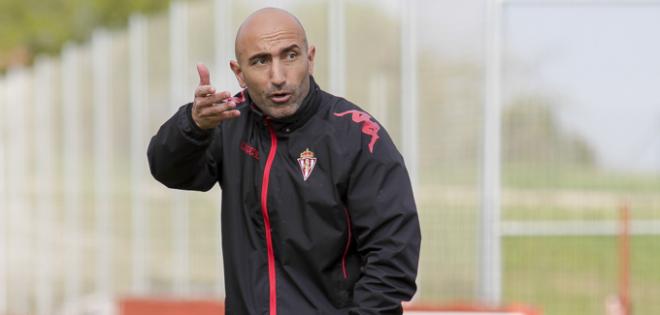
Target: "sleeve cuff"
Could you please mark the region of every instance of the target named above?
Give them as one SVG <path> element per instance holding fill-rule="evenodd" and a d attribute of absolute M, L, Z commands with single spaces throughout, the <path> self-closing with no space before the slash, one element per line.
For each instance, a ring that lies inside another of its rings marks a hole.
<path fill-rule="evenodd" d="M 188 137 L 194 140 L 203 142 L 210 139 L 213 133 L 213 129 L 203 129 L 198 126 L 197 125 L 192 118 L 192 103 L 188 103 L 180 108 L 181 119 L 179 119 L 179 126 L 183 134 Z"/>

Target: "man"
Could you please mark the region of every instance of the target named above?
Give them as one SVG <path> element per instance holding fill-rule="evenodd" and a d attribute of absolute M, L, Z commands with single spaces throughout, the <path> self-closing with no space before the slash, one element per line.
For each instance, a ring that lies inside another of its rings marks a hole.
<path fill-rule="evenodd" d="M 207 68 L 201 64 L 197 66 L 200 82 L 192 104 L 185 105 L 163 125 L 150 142 L 148 154 L 151 171 L 154 177 L 170 188 L 206 191 L 218 182 L 222 189 L 222 243 L 224 256 L 227 314 L 402 314 L 401 302 L 410 299 L 414 294 L 420 242 L 419 224 L 410 183 L 403 161 L 388 135 L 373 118 L 351 103 L 320 90 L 312 76 L 316 48 L 308 45 L 304 29 L 294 16 L 280 9 L 267 8 L 255 12 L 244 21 L 237 33 L 235 45 L 236 59 L 229 64 L 244 91 L 233 97 L 227 92 L 219 92 L 211 85 Z"/>

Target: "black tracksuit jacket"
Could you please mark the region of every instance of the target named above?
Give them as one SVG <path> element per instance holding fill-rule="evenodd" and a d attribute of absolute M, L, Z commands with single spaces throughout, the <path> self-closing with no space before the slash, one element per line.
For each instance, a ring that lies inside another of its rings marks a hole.
<path fill-rule="evenodd" d="M 160 128 L 149 144 L 148 155 L 151 174 L 169 188 L 206 191 L 218 182 L 222 189 L 221 227 L 226 291 L 225 306 L 227 315 L 278 314 L 282 315 L 333 314 L 402 314 L 401 301 L 409 300 L 414 295 L 421 237 L 417 213 L 409 178 L 402 158 L 386 132 L 372 117 L 350 102 L 322 91 L 311 79 L 309 93 L 295 114 L 284 119 L 265 117 L 251 102 L 245 91 L 240 94 L 240 118 L 226 121 L 210 131 L 201 130 L 192 120 L 191 104 L 185 105 Z"/>

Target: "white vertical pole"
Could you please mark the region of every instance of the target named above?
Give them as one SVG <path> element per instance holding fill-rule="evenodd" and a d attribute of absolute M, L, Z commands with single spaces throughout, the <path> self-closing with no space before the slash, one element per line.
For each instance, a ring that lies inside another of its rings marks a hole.
<path fill-rule="evenodd" d="M 27 144 L 29 131 L 26 125 L 26 108 L 30 106 L 28 94 L 28 75 L 24 69 L 15 69 L 9 71 L 8 77 L 10 85 L 7 91 L 7 103 L 13 106 L 7 106 L 5 114 L 8 122 L 8 130 L 12 130 L 12 136 L 7 138 L 9 143 L 8 158 L 8 182 L 13 183 L 8 186 L 9 216 L 8 221 L 11 228 L 9 232 L 9 273 L 11 277 L 9 287 L 11 287 L 10 298 L 11 304 L 10 312 L 20 314 L 30 314 L 28 295 L 28 288 L 31 278 L 29 253 L 31 236 L 27 222 L 31 213 L 31 209 L 26 199 L 26 193 L 27 163 L 29 154 Z"/>
<path fill-rule="evenodd" d="M 234 76 L 229 67 L 229 61 L 235 59 L 234 52 L 234 33 L 232 27 L 232 11 L 233 9 L 232 0 L 214 0 L 214 31 L 215 37 L 214 44 L 214 65 L 215 63 L 214 71 L 211 76 L 211 83 L 220 90 L 228 90 L 234 93 L 238 91 L 239 87 L 237 81 Z"/>
<path fill-rule="evenodd" d="M 187 88 L 187 73 L 189 68 L 187 64 L 188 29 L 187 8 L 186 3 L 179 0 L 172 3 L 170 10 L 170 82 L 171 100 L 172 102 L 171 107 L 174 112 L 179 108 L 179 106 L 190 100 L 190 94 Z M 188 250 L 188 213 L 187 199 L 185 193 L 177 191 L 173 194 L 172 223 L 174 231 L 172 237 L 175 252 L 173 268 L 174 280 L 174 292 L 178 294 L 185 294 L 189 293 L 189 284 L 188 273 L 189 269 Z"/>
<path fill-rule="evenodd" d="M 146 210 L 144 198 L 143 180 L 147 174 L 143 173 L 146 168 L 144 154 L 146 146 L 145 139 L 145 130 L 148 99 L 147 52 L 147 22 L 144 16 L 134 15 L 130 17 L 129 30 L 129 81 L 131 129 L 130 137 L 131 149 L 130 153 L 131 191 L 133 233 L 132 272 L 132 293 L 138 295 L 145 295 L 148 291 L 146 265 L 148 254 L 147 238 L 148 222 L 146 218 Z"/>
<path fill-rule="evenodd" d="M 229 90 L 235 93 L 239 88 L 238 84 L 232 73 L 228 65 L 230 60 L 235 59 L 233 55 L 234 39 L 232 36 L 232 10 L 233 8 L 231 0 L 214 0 L 214 20 L 215 36 L 216 40 L 214 50 L 215 62 L 215 70 L 216 76 L 220 78 L 217 83 L 212 82 L 215 86 L 221 90 Z M 225 296 L 224 283 L 224 269 L 222 251 L 218 250 L 217 260 L 216 264 L 218 267 L 218 275 L 216 281 L 216 293 L 220 296 Z M 218 213 L 216 217 L 218 225 L 217 245 L 216 248 L 222 249 L 222 230 L 221 226 L 220 215 L 222 200 L 222 194 L 218 194 Z"/>
<path fill-rule="evenodd" d="M 65 303 L 75 302 L 80 297 L 81 277 L 81 246 L 80 242 L 81 188 L 81 132 L 81 126 L 79 88 L 79 71 L 78 67 L 79 57 L 74 45 L 67 44 L 62 52 L 61 82 L 63 110 L 62 114 L 63 138 L 63 170 L 66 243 L 66 258 Z"/>
<path fill-rule="evenodd" d="M 417 48 L 416 12 L 417 0 L 401 0 L 402 21 L 401 38 L 401 72 L 402 76 L 401 81 L 401 119 L 402 141 L 402 154 L 405 160 L 412 185 L 414 191 L 416 191 L 418 180 L 418 127 L 419 123 L 418 114 Z"/>
<path fill-rule="evenodd" d="M 386 76 L 382 73 L 378 73 L 371 76 L 369 83 L 369 94 L 370 110 L 373 114 L 383 125 L 387 125 L 388 118 L 387 105 L 388 105 L 387 98 L 387 80 Z"/>
<path fill-rule="evenodd" d="M 336 95 L 344 97 L 346 92 L 346 51 L 345 47 L 346 43 L 345 32 L 346 34 L 345 7 L 344 0 L 329 0 L 328 25 L 329 41 L 328 45 L 329 49 L 329 91 Z"/>
<path fill-rule="evenodd" d="M 7 304 L 7 271 L 6 273 L 8 252 L 6 245 L 6 238 L 7 228 L 6 224 L 7 216 L 6 210 L 8 206 L 7 200 L 7 196 L 5 192 L 6 187 L 5 182 L 5 153 L 8 149 L 5 142 L 5 132 L 4 128 L 9 123 L 4 120 L 7 115 L 5 109 L 8 103 L 6 100 L 7 81 L 4 77 L 0 77 L 0 314 L 4 314 L 8 313 Z"/>
<path fill-rule="evenodd" d="M 110 135 L 110 87 L 110 60 L 111 38 L 107 32 L 101 30 L 95 32 L 92 39 L 93 78 L 92 82 L 94 138 L 94 204 L 96 216 L 96 236 L 97 246 L 96 279 L 97 291 L 105 296 L 112 292 L 111 258 L 110 219 L 110 193 L 112 178 L 110 170 L 111 155 L 110 148 L 111 144 Z"/>
<path fill-rule="evenodd" d="M 34 86 L 38 87 L 39 93 L 35 93 L 34 103 L 36 124 L 34 134 L 36 163 L 35 163 L 37 179 L 35 186 L 36 192 L 38 197 L 36 211 L 37 220 L 36 259 L 36 315 L 50 315 L 53 311 L 53 290 L 51 265 L 53 260 L 52 253 L 53 244 L 54 204 L 53 194 L 54 180 L 54 141 L 53 114 L 54 110 L 53 97 L 53 66 L 52 61 L 45 59 L 39 59 L 35 66 L 35 79 Z"/>
<path fill-rule="evenodd" d="M 500 202 L 500 169 L 501 165 L 500 156 L 500 142 L 501 122 L 500 118 L 501 104 L 501 26 L 502 4 L 501 0 L 488 0 L 486 10 L 486 21 L 485 25 L 486 43 L 485 88 L 483 138 L 481 216 L 480 229 L 481 233 L 480 252 L 480 298 L 482 302 L 495 305 L 500 303 L 501 296 L 501 282 L 502 278 L 501 257 Z"/>

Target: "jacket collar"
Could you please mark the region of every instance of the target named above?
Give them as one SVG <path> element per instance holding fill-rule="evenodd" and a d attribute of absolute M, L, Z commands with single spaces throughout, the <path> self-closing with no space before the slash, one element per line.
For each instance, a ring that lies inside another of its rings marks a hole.
<path fill-rule="evenodd" d="M 269 120 L 273 128 L 277 132 L 284 131 L 287 133 L 291 132 L 305 124 L 316 112 L 319 106 L 319 92 L 320 88 L 310 74 L 310 90 L 298 109 L 293 115 L 277 119 L 265 116 L 261 110 L 253 103 L 251 99 L 249 101 L 251 104 L 251 110 L 259 116 Z M 247 92 L 246 94 L 249 99 L 249 95 Z"/>

